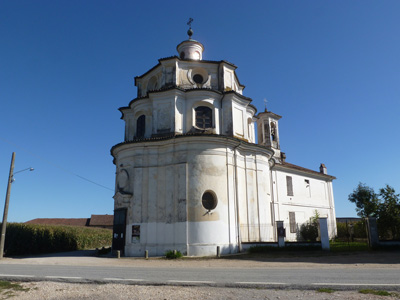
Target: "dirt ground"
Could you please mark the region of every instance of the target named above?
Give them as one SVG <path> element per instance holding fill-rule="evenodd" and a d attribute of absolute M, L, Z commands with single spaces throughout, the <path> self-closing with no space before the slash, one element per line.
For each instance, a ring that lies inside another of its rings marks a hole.
<path fill-rule="evenodd" d="M 331 293 L 307 290 L 275 290 L 253 289 L 224 288 L 212 287 L 191 287 L 169 286 L 143 286 L 111 284 L 104 284 L 100 285 L 92 284 L 79 284 L 48 282 L 31 282 L 22 284 L 25 288 L 29 288 L 29 291 L 22 291 L 14 292 L 12 299 L 40 300 L 49 299 L 67 300 L 72 299 L 86 299 L 101 300 L 118 299 L 165 300 L 170 300 L 174 299 L 185 300 L 202 300 L 211 299 L 215 300 L 224 299 L 278 299 L 282 300 L 303 299 L 311 300 L 318 299 L 352 299 L 356 300 L 377 299 L 400 299 L 400 294 L 394 293 L 389 296 L 380 296 L 368 294 L 362 294 L 357 291 L 335 291 Z M 9 299 L 10 294 L 6 295 L 0 295 L 0 299 Z"/>
<path fill-rule="evenodd" d="M 87 252 L 79 252 L 47 255 L 32 257 L 6 258 L 0 261 L 0 264 L 29 264 L 94 266 L 98 265 L 109 266 L 139 267 L 208 268 L 311 268 L 316 266 L 323 268 L 400 268 L 400 251 L 384 252 L 368 252 L 331 254 L 317 253 L 275 253 L 251 255 L 234 255 L 221 258 L 187 258 L 179 260 L 166 260 L 162 258 L 152 258 L 147 260 L 143 258 L 119 258 L 86 256 Z M 51 282 L 44 281 L 42 282 L 26 282 L 21 284 L 30 290 L 13 292 L 14 296 L 12 299 L 149 299 L 189 299 L 193 300 L 202 299 L 326 299 L 400 299 L 399 292 L 392 292 L 392 296 L 379 296 L 368 294 L 362 294 L 357 291 L 335 291 L 331 293 L 320 292 L 316 290 L 290 290 L 233 288 L 215 287 L 154 286 L 113 284 L 86 284 Z M 9 299 L 10 294 L 0 294 L 0 299 Z"/>

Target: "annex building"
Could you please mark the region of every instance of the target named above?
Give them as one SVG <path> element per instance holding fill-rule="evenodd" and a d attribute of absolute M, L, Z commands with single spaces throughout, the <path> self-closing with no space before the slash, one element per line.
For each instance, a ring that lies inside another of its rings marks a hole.
<path fill-rule="evenodd" d="M 120 108 L 125 126 L 125 140 L 112 147 L 111 151 L 116 167 L 116 192 L 114 198 L 114 231 L 113 248 L 123 251 L 126 256 L 143 256 L 147 249 L 151 256 L 162 255 L 168 250 L 176 249 L 189 256 L 215 255 L 217 245 L 223 254 L 239 252 L 245 243 L 277 242 L 277 221 L 283 221 L 286 229 L 286 240 L 295 241 L 299 238 L 299 224 L 305 222 L 318 211 L 319 215 L 327 217 L 330 237 L 335 236 L 336 226 L 332 181 L 336 178 L 327 174 L 326 168 L 322 163 L 319 170 L 315 171 L 285 162 L 285 155 L 280 148 L 279 121 L 282 117 L 267 110 L 258 113 L 250 98 L 243 95 L 244 86 L 240 82 L 235 71 L 237 67 L 228 61 L 203 60 L 203 44 L 191 38 L 193 31 L 188 29 L 189 39 L 182 42 L 177 46 L 178 56 L 159 59 L 157 64 L 142 75 L 135 77 L 137 96 L 125 107 Z"/>

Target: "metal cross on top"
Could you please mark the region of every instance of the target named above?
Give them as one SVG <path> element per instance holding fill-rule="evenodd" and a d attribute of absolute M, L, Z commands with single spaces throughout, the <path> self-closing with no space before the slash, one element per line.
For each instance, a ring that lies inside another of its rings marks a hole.
<path fill-rule="evenodd" d="M 187 23 L 187 24 L 189 27 L 190 30 L 191 28 L 191 23 L 193 22 L 193 18 L 189 18 L 189 19 Z"/>
<path fill-rule="evenodd" d="M 265 97 L 264 99 L 265 111 L 267 111 L 267 103 L 268 101 Z"/>

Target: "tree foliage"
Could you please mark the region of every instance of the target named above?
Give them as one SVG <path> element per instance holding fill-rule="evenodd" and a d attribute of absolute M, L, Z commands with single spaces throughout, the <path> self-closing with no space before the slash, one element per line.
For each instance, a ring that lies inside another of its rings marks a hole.
<path fill-rule="evenodd" d="M 350 202 L 355 203 L 356 207 L 357 215 L 360 217 L 369 217 L 373 216 L 376 217 L 378 209 L 379 204 L 379 200 L 378 195 L 374 192 L 373 188 L 371 188 L 362 183 L 359 183 L 356 189 L 350 194 L 348 198 Z"/>
<path fill-rule="evenodd" d="M 385 188 L 381 188 L 379 195 L 382 201 L 379 206 L 377 214 L 378 216 L 378 228 L 380 236 L 385 238 L 400 239 L 400 201 L 399 194 L 396 194 L 394 189 L 390 186 L 386 184 Z"/>
<path fill-rule="evenodd" d="M 349 196 L 349 201 L 355 203 L 358 216 L 363 217 L 376 217 L 378 228 L 380 238 L 400 239 L 400 194 L 396 194 L 394 188 L 388 185 L 387 185 L 379 190 L 379 194 L 376 194 L 373 189 L 360 182 L 356 189 Z"/>

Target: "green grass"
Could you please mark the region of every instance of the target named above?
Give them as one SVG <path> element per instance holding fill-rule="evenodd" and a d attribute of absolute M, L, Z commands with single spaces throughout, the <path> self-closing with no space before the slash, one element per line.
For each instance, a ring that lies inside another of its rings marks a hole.
<path fill-rule="evenodd" d="M 183 256 L 183 255 L 180 251 L 172 250 L 168 250 L 167 252 L 166 250 L 165 257 L 168 259 L 175 259 L 182 258 Z"/>
<path fill-rule="evenodd" d="M 333 293 L 336 291 L 330 288 L 321 288 L 317 290 L 317 292 L 322 293 Z"/>
<path fill-rule="evenodd" d="M 14 292 L 22 291 L 27 292 L 25 291 L 29 291 L 29 288 L 23 288 L 20 284 L 16 283 L 12 283 L 7 281 L 0 281 L 0 295 L 4 297 L 3 299 L 14 297 Z"/>
<path fill-rule="evenodd" d="M 383 296 L 391 296 L 392 294 L 386 291 L 382 290 L 365 289 L 361 290 L 359 290 L 359 293 L 365 294 L 369 294 Z"/>
<path fill-rule="evenodd" d="M 367 251 L 369 250 L 368 245 L 367 243 L 361 242 L 352 242 L 348 243 L 348 242 L 335 241 L 331 241 L 330 244 L 330 251 L 335 252 L 357 251 Z"/>

